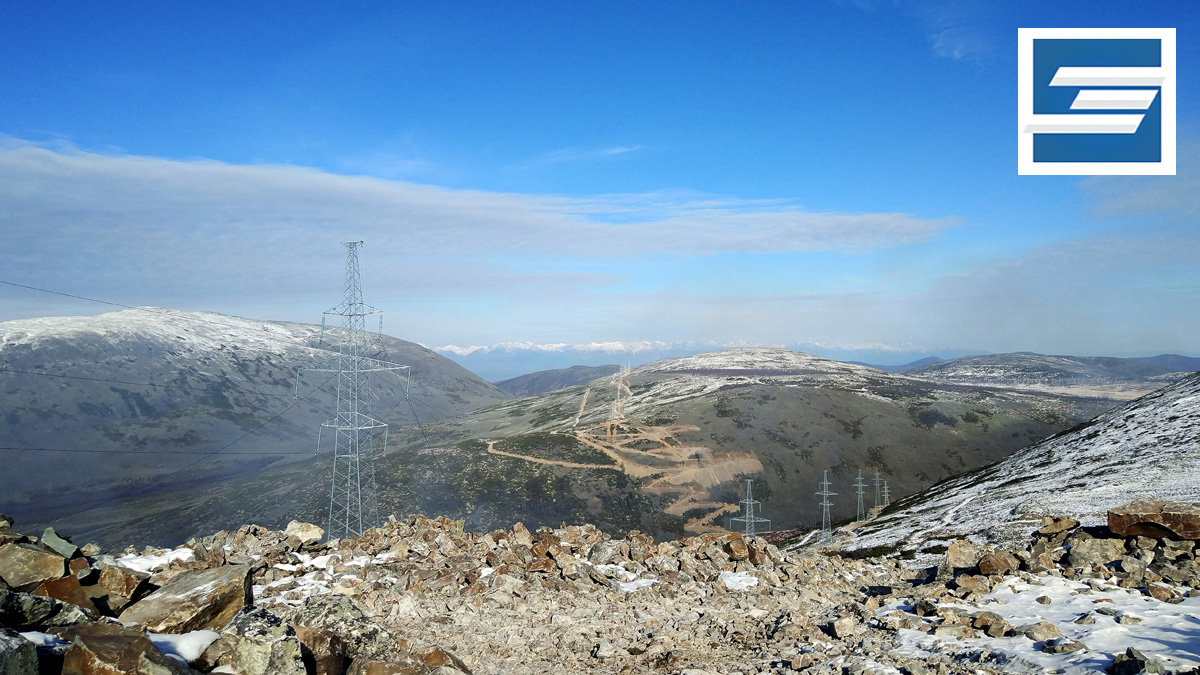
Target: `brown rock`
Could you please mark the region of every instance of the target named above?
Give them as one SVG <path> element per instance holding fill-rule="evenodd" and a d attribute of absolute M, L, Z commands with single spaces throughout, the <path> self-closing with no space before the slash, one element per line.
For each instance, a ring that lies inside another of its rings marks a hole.
<path fill-rule="evenodd" d="M 1118 535 L 1127 537 L 1138 536 L 1195 540 L 1200 538 L 1200 507 L 1185 503 L 1162 500 L 1145 499 L 1137 500 L 1108 512 L 1108 528 Z"/>
<path fill-rule="evenodd" d="M 346 644 L 339 635 L 327 630 L 302 626 L 295 626 L 295 632 L 302 645 L 302 655 L 306 668 L 315 675 L 342 675 L 346 658 Z"/>
<path fill-rule="evenodd" d="M 189 675 L 190 671 L 186 666 L 161 653 L 138 628 L 91 623 L 77 625 L 62 631 L 60 636 L 71 643 L 64 656 L 61 675 Z"/>
<path fill-rule="evenodd" d="M 422 659 L 425 666 L 430 669 L 434 669 L 444 666 L 449 666 L 459 671 L 466 673 L 470 675 L 472 671 L 457 657 L 451 653 L 445 651 L 439 647 L 435 646 L 425 652 Z"/>
<path fill-rule="evenodd" d="M 251 604 L 250 566 L 232 565 L 206 570 L 190 570 L 179 575 L 168 584 L 123 611 L 119 617 L 122 622 L 137 624 L 152 632 L 163 633 L 183 633 L 204 629 L 220 630 L 245 606 Z"/>
<path fill-rule="evenodd" d="M 954 581 L 959 587 L 978 594 L 984 595 L 990 592 L 990 585 L 987 577 L 976 575 L 970 575 L 964 574 L 958 576 Z"/>
<path fill-rule="evenodd" d="M 138 591 L 146 585 L 150 575 L 116 565 L 109 565 L 101 569 L 97 584 L 111 594 L 117 595 L 127 599 L 133 598 Z"/>
<path fill-rule="evenodd" d="M 1007 620 L 995 613 L 984 611 L 975 617 L 972 624 L 975 628 L 984 630 L 987 635 L 996 638 L 1003 637 L 1012 631 L 1012 626 Z"/>
<path fill-rule="evenodd" d="M 1015 560 L 1006 554 L 991 554 L 983 556 L 978 563 L 978 567 L 981 574 L 988 576 L 998 574 L 1002 574 L 1013 571 L 1017 568 L 1017 564 Z"/>
<path fill-rule="evenodd" d="M 1068 518 L 1059 518 L 1049 517 L 1043 519 L 1043 527 L 1038 530 L 1037 534 L 1048 536 L 1056 534 L 1077 527 L 1079 523 L 1075 520 Z"/>
<path fill-rule="evenodd" d="M 1178 593 L 1169 587 L 1162 584 L 1152 583 L 1147 586 L 1147 595 L 1164 602 L 1169 601 L 1174 598 L 1179 597 Z"/>
<path fill-rule="evenodd" d="M 32 591 L 45 582 L 63 577 L 66 573 L 66 561 L 62 556 L 44 551 L 30 544 L 12 543 L 0 547 L 0 577 L 12 588 L 19 591 Z"/>
<path fill-rule="evenodd" d="M 946 555 L 946 565 L 952 569 L 965 569 L 974 568 L 979 562 L 981 554 L 977 546 L 968 540 L 958 539 L 951 543 L 948 548 Z"/>
<path fill-rule="evenodd" d="M 94 612 L 98 612 L 96 606 L 92 603 L 91 599 L 81 586 L 77 576 L 69 575 L 56 580 L 45 582 L 36 589 L 35 594 L 67 602 Z"/>
<path fill-rule="evenodd" d="M 724 549 L 731 559 L 737 561 L 747 560 L 749 557 L 749 550 L 741 534 L 737 533 L 731 533 L 724 544 Z"/>

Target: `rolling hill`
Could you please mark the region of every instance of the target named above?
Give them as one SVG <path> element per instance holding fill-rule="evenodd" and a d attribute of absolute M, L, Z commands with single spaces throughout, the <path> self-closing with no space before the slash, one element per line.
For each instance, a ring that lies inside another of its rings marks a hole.
<path fill-rule="evenodd" d="M 746 349 L 658 361 L 618 375 L 561 390 L 499 402 L 454 418 L 393 430 L 390 446 L 375 465 L 382 512 L 441 514 L 464 520 L 469 529 L 491 529 L 520 520 L 531 526 L 590 521 L 613 533 L 637 529 L 663 539 L 716 529 L 736 513 L 744 478 L 753 478 L 763 514 L 777 529 L 810 525 L 820 517 L 813 494 L 826 468 L 842 497 L 836 500 L 835 519 L 854 516 L 850 485 L 861 469 L 869 480 L 877 469 L 895 498 L 917 492 L 945 478 L 984 466 L 1112 407 L 1117 401 L 939 383 L 779 349 Z M 179 485 L 168 500 L 153 498 L 98 509 L 54 523 L 60 531 L 86 533 L 107 542 L 146 541 L 170 543 L 193 534 L 253 522 L 278 527 L 294 517 L 322 522 L 328 503 L 328 460 L 314 458 L 205 484 Z"/>
<path fill-rule="evenodd" d="M 168 475 L 213 453 L 221 452 L 187 471 L 186 480 L 203 482 L 314 454 L 318 425 L 332 416 L 334 393 L 321 387 L 329 373 L 304 374 L 295 398 L 297 367 L 329 358 L 339 331 L 312 325 L 254 320 L 216 314 L 140 308 L 87 317 L 53 317 L 0 323 L 0 434 L 4 471 L 0 473 L 0 509 L 28 521 L 42 521 L 85 505 L 143 489 L 148 479 Z M 390 423 L 413 423 L 414 411 L 422 420 L 460 413 L 507 399 L 510 395 L 420 345 L 386 336 L 375 336 L 371 347 L 380 356 L 412 366 L 413 407 L 403 397 L 405 382 L 391 374 L 373 379 L 371 406 Z"/>
<path fill-rule="evenodd" d="M 568 368 L 539 371 L 497 382 L 496 386 L 518 397 L 543 393 L 586 383 L 596 379 L 613 375 L 621 369 L 619 365 L 585 366 L 577 365 Z"/>

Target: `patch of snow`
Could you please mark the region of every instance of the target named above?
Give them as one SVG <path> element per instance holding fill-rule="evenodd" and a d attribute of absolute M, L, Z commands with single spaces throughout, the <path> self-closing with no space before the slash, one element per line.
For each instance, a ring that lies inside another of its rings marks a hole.
<path fill-rule="evenodd" d="M 619 589 L 624 593 L 632 592 L 658 583 L 658 579 L 650 579 L 637 579 L 626 582 L 617 582 Z"/>
<path fill-rule="evenodd" d="M 172 550 L 164 550 L 157 554 L 121 557 L 116 559 L 118 564 L 128 569 L 148 574 L 166 567 L 173 561 L 188 562 L 194 559 L 194 552 L 189 547 Z"/>
<path fill-rule="evenodd" d="M 723 571 L 720 576 L 721 581 L 723 582 L 727 589 L 737 591 L 747 590 L 752 587 L 757 586 L 759 582 L 758 578 L 749 572 L 737 572 Z"/>
<path fill-rule="evenodd" d="M 148 638 L 160 651 L 169 656 L 175 656 L 185 663 L 198 659 L 208 647 L 220 637 L 219 633 L 211 630 L 200 630 L 182 634 L 165 634 L 147 633 Z"/>
<path fill-rule="evenodd" d="M 35 631 L 21 632 L 20 635 L 27 640 L 40 647 L 57 647 L 69 644 L 57 636 Z"/>

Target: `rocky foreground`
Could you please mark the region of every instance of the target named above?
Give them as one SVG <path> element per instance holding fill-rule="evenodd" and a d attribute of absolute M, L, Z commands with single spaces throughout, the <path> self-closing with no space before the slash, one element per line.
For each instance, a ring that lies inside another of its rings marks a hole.
<path fill-rule="evenodd" d="M 521 525 L 487 534 L 463 532 L 462 522 L 416 516 L 389 522 L 358 537 L 321 543 L 321 528 L 294 522 L 282 533 L 252 525 L 188 542 L 180 548 L 104 555 L 95 544 L 79 548 L 50 530 L 37 537 L 13 533 L 10 520 L 0 515 L 0 675 L 27 673 L 175 675 L 183 673 L 404 675 L 474 673 L 817 673 L 1200 672 L 1200 572 L 1194 543 L 1200 536 L 1200 512 L 1193 507 L 1142 502 L 1110 515 L 1110 527 L 1082 527 L 1068 518 L 1047 518 L 1025 547 L 999 551 L 958 539 L 948 547 L 943 564 L 911 570 L 900 558 L 849 559 L 820 553 L 785 553 L 759 539 L 747 541 L 737 534 L 708 535 L 657 544 L 639 532 L 614 540 L 590 525 L 528 531 Z"/>

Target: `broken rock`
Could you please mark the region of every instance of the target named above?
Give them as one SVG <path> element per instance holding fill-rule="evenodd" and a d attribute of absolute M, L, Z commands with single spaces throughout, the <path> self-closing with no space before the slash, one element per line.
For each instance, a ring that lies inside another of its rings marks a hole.
<path fill-rule="evenodd" d="M 1137 500 L 1108 512 L 1108 520 L 1109 530 L 1122 537 L 1142 536 L 1156 538 L 1167 538 L 1195 540 L 1200 538 L 1200 507 L 1180 502 L 1147 499 L 1149 500 Z"/>
<path fill-rule="evenodd" d="M 66 572 L 66 561 L 62 556 L 44 551 L 30 544 L 12 543 L 0 547 L 0 577 L 13 589 L 19 591 L 32 591 L 45 582 L 63 577 Z"/>
<path fill-rule="evenodd" d="M 230 652 L 221 661 L 221 665 L 228 665 L 241 675 L 306 675 L 306 670 L 302 656 L 301 644 L 294 630 L 279 617 L 268 610 L 258 607 L 245 607 L 232 619 L 221 633 L 232 642 Z"/>
<path fill-rule="evenodd" d="M 151 632 L 162 633 L 183 633 L 204 629 L 221 630 L 244 607 L 251 603 L 250 567 L 245 565 L 231 565 L 205 570 L 190 570 L 178 575 L 169 583 L 123 611 L 119 618 L 125 624 L 136 624 Z"/>
<path fill-rule="evenodd" d="M 106 675 L 112 673 L 136 675 L 189 675 L 191 671 L 188 667 L 160 652 L 140 629 L 130 627 L 94 623 L 78 625 L 67 629 L 60 633 L 61 637 L 71 643 L 64 656 L 62 675 Z"/>

